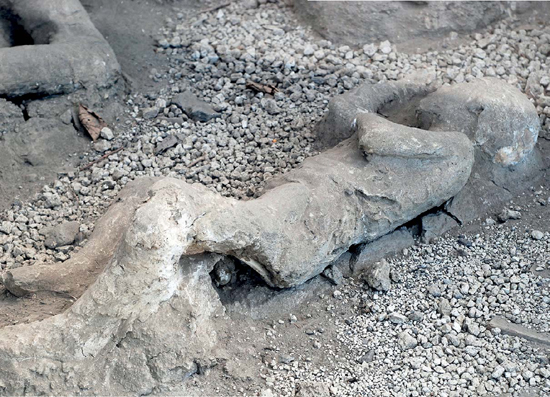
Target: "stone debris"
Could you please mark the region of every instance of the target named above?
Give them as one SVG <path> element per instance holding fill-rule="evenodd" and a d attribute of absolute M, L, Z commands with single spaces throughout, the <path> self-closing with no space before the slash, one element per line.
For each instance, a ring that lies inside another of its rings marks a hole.
<path fill-rule="evenodd" d="M 447 299 L 443 298 L 439 300 L 438 306 L 438 310 L 441 316 L 446 317 L 444 316 L 449 316 L 452 310 L 452 308 L 449 301 Z"/>
<path fill-rule="evenodd" d="M 405 350 L 414 349 L 417 345 L 418 344 L 417 340 L 406 331 L 402 331 L 398 336 L 399 344 L 403 350 Z"/>
<path fill-rule="evenodd" d="M 180 142 L 178 138 L 173 135 L 169 135 L 156 145 L 155 150 L 155 154 L 160 154 L 173 147 L 177 146 L 179 142 Z"/>
<path fill-rule="evenodd" d="M 501 222 L 505 222 L 509 220 L 517 220 L 521 219 L 521 212 L 505 208 L 502 212 L 497 215 L 498 220 Z"/>
<path fill-rule="evenodd" d="M 342 273 L 338 267 L 333 266 L 329 266 L 323 271 L 322 275 L 326 278 L 334 285 L 338 285 L 342 283 L 343 281 L 343 277 Z"/>
<path fill-rule="evenodd" d="M 439 237 L 448 231 L 458 226 L 458 224 L 455 219 L 445 213 L 441 212 L 436 214 L 430 214 L 422 218 L 422 240 L 424 243 L 428 243 Z"/>
<path fill-rule="evenodd" d="M 112 130 L 108 127 L 105 127 L 101 129 L 100 136 L 104 139 L 108 140 L 109 141 L 114 139 L 114 135 Z"/>
<path fill-rule="evenodd" d="M 147 107 L 149 108 L 144 108 L 142 111 L 143 118 L 147 120 L 148 119 L 154 119 L 159 113 L 159 108 L 155 107 Z"/>
<path fill-rule="evenodd" d="M 93 147 L 97 152 L 104 153 L 109 151 L 110 149 L 111 151 L 112 146 L 110 142 L 106 140 L 99 140 L 94 143 Z"/>
<path fill-rule="evenodd" d="M 297 358 L 297 365 L 288 369 L 265 369 L 265 375 L 273 378 L 274 392 L 284 394 L 293 389 L 292 384 L 329 378 L 328 382 L 341 396 L 372 395 L 447 395 L 466 396 L 516 394 L 543 396 L 550 392 L 550 364 L 547 357 L 550 326 L 549 310 L 550 298 L 547 286 L 548 279 L 525 270 L 536 264 L 548 259 L 549 249 L 545 241 L 531 239 L 529 231 L 504 224 L 465 237 L 473 243 L 464 257 L 455 255 L 461 246 L 453 236 L 443 236 L 431 244 L 411 247 L 407 256 L 388 259 L 392 267 L 400 267 L 404 282 L 385 293 L 375 292 L 367 297 L 361 282 L 349 280 L 347 284 L 339 287 L 341 294 L 328 313 L 335 314 L 332 321 L 338 330 L 338 342 L 331 342 L 332 351 L 330 364 L 316 364 Z M 346 322 L 336 313 L 366 301 L 370 310 L 356 310 Z M 371 362 L 365 358 L 367 354 L 374 358 Z"/>
<path fill-rule="evenodd" d="M 19 107 L 3 98 L 0 98 L 0 136 L 7 130 L 14 126 L 24 122 L 24 118 L 22 110 Z"/>
<path fill-rule="evenodd" d="M 368 285 L 372 288 L 381 291 L 389 291 L 391 287 L 390 272 L 390 267 L 389 263 L 385 260 L 381 260 L 364 270 L 363 277 Z"/>
<path fill-rule="evenodd" d="M 71 109 L 67 109 L 64 113 L 61 114 L 60 118 L 63 123 L 67 125 L 70 125 L 73 121 L 73 117 Z"/>
<path fill-rule="evenodd" d="M 192 119 L 197 121 L 206 122 L 212 119 L 220 117 L 220 114 L 215 111 L 212 107 L 203 101 L 200 100 L 188 90 L 182 93 L 177 95 L 172 99 L 172 103 L 179 107 L 186 115 Z"/>
<path fill-rule="evenodd" d="M 41 230 L 41 234 L 45 237 L 44 245 L 49 248 L 53 249 L 57 247 L 69 245 L 74 243 L 80 230 L 80 224 L 74 221 L 72 222 L 66 222 L 61 224 L 57 226 L 47 227 Z"/>
<path fill-rule="evenodd" d="M 391 323 L 396 324 L 402 324 L 406 322 L 407 322 L 408 318 L 402 314 L 393 312 L 395 313 L 389 313 L 388 319 Z"/>
<path fill-rule="evenodd" d="M 401 228 L 387 235 L 383 236 L 378 239 L 363 245 L 360 249 L 360 253 L 351 259 L 351 272 L 356 275 L 361 274 L 363 270 L 375 263 L 380 261 L 385 257 L 389 255 L 394 255 L 400 253 L 405 249 L 415 244 L 415 241 L 410 231 L 405 228 Z"/>

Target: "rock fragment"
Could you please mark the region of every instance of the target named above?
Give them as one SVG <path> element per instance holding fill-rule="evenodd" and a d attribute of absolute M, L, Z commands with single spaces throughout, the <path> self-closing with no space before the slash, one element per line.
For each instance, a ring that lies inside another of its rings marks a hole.
<path fill-rule="evenodd" d="M 360 248 L 361 250 L 358 256 L 351 263 L 353 274 L 360 274 L 364 269 L 386 257 L 400 253 L 404 249 L 411 246 L 415 243 L 414 239 L 411 233 L 403 227 L 387 235 L 366 244 Z"/>
<path fill-rule="evenodd" d="M 268 114 L 273 115 L 279 114 L 281 111 L 275 100 L 271 99 L 264 99 L 266 98 L 262 99 L 262 105 Z"/>
<path fill-rule="evenodd" d="M 142 114 L 143 112 L 143 118 L 147 120 L 150 120 L 156 118 L 159 113 L 159 109 L 156 107 L 149 107 L 144 109 L 143 108 Z"/>
<path fill-rule="evenodd" d="M 443 317 L 447 316 L 450 316 L 452 308 L 449 301 L 445 298 L 443 298 L 439 300 L 438 307 L 438 311 Z"/>
<path fill-rule="evenodd" d="M 441 291 L 438 285 L 436 284 L 430 284 L 427 288 L 427 293 L 433 297 L 440 297 L 441 295 Z"/>
<path fill-rule="evenodd" d="M 332 395 L 331 390 L 330 392 L 329 384 L 324 382 L 319 382 L 305 381 L 299 383 L 296 387 L 296 392 L 295 397 L 328 397 Z"/>
<path fill-rule="evenodd" d="M 546 333 L 538 332 L 535 330 L 526 327 L 520 324 L 515 324 L 509 321 L 505 318 L 501 316 L 494 316 L 491 320 L 487 325 L 487 328 L 492 329 L 499 329 L 503 333 L 508 335 L 515 336 L 538 343 L 546 346 L 550 346 L 550 334 Z"/>
<path fill-rule="evenodd" d="M 385 260 L 381 260 L 365 269 L 363 276 L 364 279 L 370 287 L 377 290 L 385 292 L 390 290 L 391 286 L 390 273 L 390 267 L 389 263 Z"/>
<path fill-rule="evenodd" d="M 398 324 L 402 324 L 407 322 L 407 317 L 400 313 L 399 313 L 394 312 L 389 314 L 388 318 L 390 322 L 397 325 Z"/>
<path fill-rule="evenodd" d="M 80 230 L 80 224 L 77 222 L 66 222 L 56 226 L 48 227 L 41 231 L 45 238 L 45 243 L 46 247 L 53 249 L 57 247 L 73 244 Z"/>
<path fill-rule="evenodd" d="M 243 3 L 243 7 L 247 9 L 254 9 L 258 7 L 258 0 L 244 0 Z"/>
<path fill-rule="evenodd" d="M 329 266 L 323 271 L 322 275 L 326 278 L 334 285 L 338 285 L 342 283 L 343 281 L 343 277 L 342 273 L 338 267 L 334 266 Z"/>
<path fill-rule="evenodd" d="M 498 367 L 497 365 L 491 375 L 492 378 L 494 379 L 498 379 L 504 374 L 505 370 L 502 366 L 498 365 Z"/>
<path fill-rule="evenodd" d="M 55 208 L 61 206 L 62 202 L 60 197 L 57 193 L 53 192 L 45 192 L 43 195 L 44 200 L 46 208 Z"/>
<path fill-rule="evenodd" d="M 521 212 L 509 209 L 504 209 L 502 212 L 497 215 L 498 220 L 501 222 L 505 222 L 509 220 L 517 220 L 521 219 Z"/>
<path fill-rule="evenodd" d="M 205 122 L 220 117 L 220 114 L 215 111 L 210 105 L 205 102 L 200 100 L 193 94 L 189 91 L 186 91 L 177 95 L 172 99 L 172 103 L 176 105 L 185 112 L 187 116 L 196 121 Z"/>
<path fill-rule="evenodd" d="M 367 353 L 360 357 L 357 361 L 359 364 L 368 363 L 374 361 L 375 353 L 375 351 L 371 349 Z"/>
<path fill-rule="evenodd" d="M 102 153 L 109 151 L 111 148 L 112 147 L 110 142 L 106 140 L 99 140 L 95 142 L 93 147 L 94 147 L 95 150 Z"/>
<path fill-rule="evenodd" d="M 8 127 L 8 126 L 12 127 L 21 123 L 24 122 L 24 118 L 22 110 L 17 106 L 14 103 L 10 102 L 3 98 L 0 98 L 0 127 L 4 129 Z"/>
<path fill-rule="evenodd" d="M 112 130 L 108 127 L 103 127 L 105 128 L 102 128 L 100 133 L 102 138 L 107 140 L 109 141 L 114 139 L 114 134 Z"/>
<path fill-rule="evenodd" d="M 175 146 L 179 143 L 179 141 L 176 136 L 172 135 L 170 135 L 157 144 L 155 148 L 155 154 L 158 155 Z"/>
<path fill-rule="evenodd" d="M 69 125 L 72 123 L 73 119 L 73 115 L 71 109 L 67 109 L 64 113 L 61 114 L 60 119 L 64 124 Z"/>
<path fill-rule="evenodd" d="M 403 350 L 408 350 L 412 349 L 416 347 L 418 343 L 417 340 L 406 331 L 402 331 L 398 336 L 398 342 L 400 346 Z"/>
<path fill-rule="evenodd" d="M 422 217 L 422 240 L 424 243 L 428 243 L 455 227 L 459 225 L 458 224 L 455 219 L 446 214 L 442 212 L 437 214 L 432 214 Z"/>

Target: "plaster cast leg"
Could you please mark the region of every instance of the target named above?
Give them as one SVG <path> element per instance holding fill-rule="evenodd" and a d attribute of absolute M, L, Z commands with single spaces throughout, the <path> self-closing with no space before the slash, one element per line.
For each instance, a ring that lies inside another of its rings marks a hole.
<path fill-rule="evenodd" d="M 1 276 L 2 282 L 11 293 L 19 297 L 34 293 L 45 292 L 53 292 L 67 297 L 78 298 L 91 285 L 113 257 L 126 231 L 133 220 L 136 210 L 149 199 L 148 191 L 156 180 L 152 178 L 142 178 L 128 184 L 122 191 L 102 218 L 98 221 L 88 242 L 82 249 L 68 260 L 62 263 L 49 264 L 15 268 L 7 271 Z"/>
<path fill-rule="evenodd" d="M 208 197 L 206 189 L 176 192 L 169 180 L 157 183 L 154 196 L 138 209 L 117 250 L 106 269 L 80 299 L 66 312 L 43 321 L 0 329 L 0 392 L 5 395 L 26 394 L 75 394 L 87 389 L 100 394 L 119 394 L 131 392 L 146 394 L 160 381 L 178 371 L 193 373 L 195 354 L 200 360 L 215 344 L 215 333 L 211 324 L 213 314 L 223 311 L 211 283 L 209 273 L 219 258 L 212 254 L 182 257 L 190 241 L 189 234 L 204 203 L 193 199 L 197 195 Z M 125 377 L 137 375 L 139 381 L 125 382 Z M 176 352 L 175 357 L 163 361 L 158 358 Z"/>

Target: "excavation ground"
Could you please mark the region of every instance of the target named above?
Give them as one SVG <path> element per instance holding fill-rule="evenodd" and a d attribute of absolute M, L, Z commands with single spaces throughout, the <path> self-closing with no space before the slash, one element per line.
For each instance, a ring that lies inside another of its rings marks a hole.
<path fill-rule="evenodd" d="M 417 377 L 404 356 L 391 352 L 398 342 L 393 336 L 402 325 L 393 323 L 386 318 L 377 322 L 377 329 L 371 331 L 361 323 L 381 314 L 391 315 L 393 311 L 408 315 L 398 307 L 377 314 L 369 313 L 364 303 L 395 298 L 395 304 L 404 303 L 400 296 L 411 291 L 412 300 L 425 306 L 426 323 L 438 323 L 440 318 L 430 318 L 438 301 L 427 295 L 425 278 L 442 279 L 464 276 L 457 267 L 450 267 L 447 274 L 436 274 L 432 248 L 439 249 L 438 242 L 426 246 L 418 242 L 416 247 L 389 259 L 396 279 L 389 294 L 376 293 L 358 276 L 335 286 L 323 276 L 318 276 L 301 286 L 287 290 L 277 290 L 266 286 L 256 274 L 244 267 L 239 268 L 239 278 L 235 284 L 218 289 L 229 317 L 217 332 L 227 351 L 219 357 L 197 365 L 197 372 L 187 380 L 185 393 L 195 395 L 248 395 L 252 396 L 307 395 L 305 389 L 312 388 L 316 395 L 356 395 L 381 392 L 374 395 L 407 395 L 407 383 L 412 385 Z M 121 115 L 115 126 L 115 133 L 128 134 L 130 146 L 138 144 L 141 132 L 152 130 L 145 120 L 130 114 L 138 102 L 141 111 L 169 93 L 170 70 L 175 60 L 165 53 L 156 53 L 159 31 L 168 16 L 174 20 L 194 17 L 219 3 L 178 2 L 176 10 L 173 2 L 139 0 L 124 2 L 101 0 L 82 0 L 92 19 L 116 52 L 132 91 L 128 113 Z M 455 229 L 440 239 L 455 247 L 449 251 L 452 255 L 476 258 L 469 244 L 478 240 L 488 244 L 479 249 L 498 249 L 489 243 L 496 236 L 526 235 L 518 240 L 529 240 L 533 230 L 546 233 L 547 254 L 549 241 L 550 176 L 545 173 L 531 188 L 511 202 L 493 209 L 484 217 Z M 541 370 L 548 367 L 549 348 L 521 339 L 496 335 L 487 348 L 488 356 L 510 354 L 518 365 L 519 380 L 507 391 L 512 395 L 549 395 L 550 382 Z M 0 327 L 47 318 L 71 305 L 74 297 L 59 295 L 38 295 L 19 299 L 3 290 L 0 300 Z M 62 219 L 78 219 L 88 234 L 93 228 L 93 223 L 103 213 L 115 194 L 92 198 L 79 194 L 79 207 L 56 217 L 48 212 L 48 222 L 56 223 Z M 471 376 L 483 384 L 483 389 L 464 387 L 464 394 L 477 395 L 493 386 L 496 395 L 504 395 L 502 378 L 492 379 L 493 363 L 501 360 L 488 358 L 482 363 L 464 362 L 479 372 Z M 512 275 L 526 274 L 542 295 L 548 297 L 550 267 L 540 263 L 531 263 L 532 268 Z M 92 187 L 106 182 L 101 173 L 109 159 L 90 167 L 90 183 Z M 506 207 L 521 211 L 521 219 L 498 223 L 497 214 Z M 538 322 L 529 321 L 523 324 L 547 333 L 550 320 L 543 312 Z M 427 392 L 419 386 L 408 391 L 413 395 L 438 395 L 438 388 L 444 388 L 443 380 Z M 355 334 L 365 341 L 366 358 L 358 357 L 358 346 L 350 341 Z M 413 324 L 409 329 L 420 328 L 419 334 L 435 338 L 441 334 L 437 330 L 422 331 L 421 321 Z M 541 136 L 538 145 L 547 157 L 550 152 L 550 141 Z M 182 389 L 154 390 L 157 395 L 181 395 Z M 100 157 L 103 153 L 93 153 L 80 159 L 83 166 Z M 239 196 L 235 191 L 247 189 L 231 185 L 223 194 Z M 433 360 L 440 360 L 435 348 L 425 347 Z M 148 142 L 167 136 L 167 131 L 157 135 L 147 135 Z M 385 331 L 394 338 L 389 341 L 376 332 Z M 539 382 L 531 390 L 529 380 L 539 377 Z M 378 342 L 379 348 L 373 348 L 368 333 Z M 154 68 L 162 78 L 149 78 Z M 50 251 L 47 258 L 54 258 L 60 251 Z M 311 122 L 320 118 L 321 112 L 314 117 L 307 113 Z M 189 66 L 184 62 L 181 73 L 189 72 Z M 387 379 L 379 377 L 381 370 L 389 374 Z M 95 168 L 99 178 L 94 181 L 92 172 Z M 536 310 L 537 304 L 531 303 L 528 310 Z M 518 378 L 516 372 L 510 371 L 510 378 Z M 534 361 L 538 366 L 534 372 L 530 369 Z M 16 212 L 28 203 L 13 207 Z M 201 159 L 201 153 L 189 162 Z M 510 349 L 503 347 L 509 342 L 513 345 Z M 417 266 L 411 266 L 410 260 L 417 261 Z M 197 177 L 189 181 L 204 182 Z M 437 373 L 439 364 L 431 367 Z M 213 83 L 205 86 L 211 91 Z M 497 223 L 486 222 L 489 217 Z M 337 90 L 324 93 L 333 95 Z"/>

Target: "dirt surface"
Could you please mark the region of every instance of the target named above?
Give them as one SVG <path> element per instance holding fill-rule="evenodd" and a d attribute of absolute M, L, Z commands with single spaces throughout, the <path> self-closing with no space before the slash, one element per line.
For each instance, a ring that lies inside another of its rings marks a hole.
<path fill-rule="evenodd" d="M 64 173 L 73 172 L 80 162 L 79 154 L 90 150 L 90 139 L 84 134 L 77 131 L 71 126 L 66 125 L 57 120 L 33 118 L 20 125 L 17 133 L 10 133 L 0 140 L 0 150 L 3 154 L 0 159 L 0 209 L 8 208 L 12 204 L 29 198 L 46 184 L 57 178 L 57 173 Z"/>
<path fill-rule="evenodd" d="M 71 306 L 74 301 L 74 298 L 53 295 L 49 293 L 43 294 L 36 294 L 30 297 L 24 299 L 18 298 L 2 290 L 0 294 L 0 328 L 6 326 L 39 321 L 52 316 L 53 314 L 61 312 Z"/>
<path fill-rule="evenodd" d="M 197 13 L 223 1 L 219 0 L 200 1 L 196 0 L 125 0 L 121 1 L 103 0 L 81 0 L 82 3 L 88 12 L 92 21 L 112 47 L 131 87 L 137 91 L 145 93 L 159 87 L 160 83 L 150 79 L 149 75 L 154 74 L 153 69 L 164 70 L 168 64 L 167 56 L 155 53 L 156 37 L 167 18 L 178 20 L 177 12 L 173 9 L 177 6 L 177 10 L 186 9 L 190 14 Z"/>
<path fill-rule="evenodd" d="M 156 56 L 154 49 L 154 37 L 166 18 L 172 13 L 172 5 L 168 2 L 159 2 L 151 0 L 132 0 L 120 1 L 98 0 L 85 0 L 81 2 L 88 12 L 94 24 L 110 44 L 114 51 L 124 72 L 136 89 L 145 90 L 152 88 L 153 82 L 148 76 L 153 68 L 157 68 L 163 65 L 164 59 L 160 56 Z"/>

